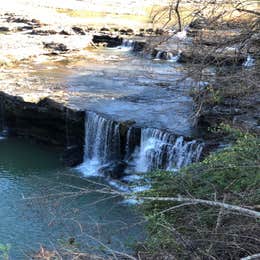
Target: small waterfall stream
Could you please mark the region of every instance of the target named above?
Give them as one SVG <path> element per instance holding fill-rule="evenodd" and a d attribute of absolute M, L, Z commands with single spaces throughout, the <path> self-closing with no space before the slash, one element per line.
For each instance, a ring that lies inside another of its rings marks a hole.
<path fill-rule="evenodd" d="M 139 156 L 136 161 L 136 172 L 146 172 L 152 170 L 159 169 L 163 169 L 171 171 L 186 166 L 191 163 L 198 161 L 202 151 L 203 145 L 199 143 L 194 140 L 190 141 L 185 141 L 182 136 L 177 137 L 167 132 L 157 129 L 148 128 L 142 129 L 141 140 L 141 144 L 140 149 Z"/>
<path fill-rule="evenodd" d="M 161 50 L 157 51 L 156 56 L 155 54 L 154 60 L 165 60 L 171 62 L 177 62 L 179 61 L 181 56 L 181 52 L 180 52 L 176 55 L 175 56 L 172 52 L 164 51 L 159 51 Z"/>
<path fill-rule="evenodd" d="M 104 165 L 112 161 L 120 159 L 120 141 L 119 124 L 105 118 L 93 112 L 86 112 L 85 131 L 85 142 L 84 159 L 84 163 L 79 167 L 83 170 L 84 174 L 90 175 L 94 175 L 98 174 L 98 170 Z"/>
<path fill-rule="evenodd" d="M 255 60 L 249 53 L 246 60 L 243 64 L 243 65 L 245 68 L 249 68 L 255 65 Z"/>
<path fill-rule="evenodd" d="M 125 170 L 128 172 L 145 172 L 153 170 L 160 169 L 172 171 L 178 169 L 191 163 L 199 160 L 203 147 L 201 143 L 194 140 L 187 141 L 181 136 L 177 137 L 173 134 L 166 131 L 153 128 L 139 128 L 132 126 L 128 126 L 127 130 L 122 134 L 120 131 L 122 124 L 105 118 L 94 112 L 86 112 L 85 135 L 85 147 L 84 162 L 80 167 L 85 175 L 99 175 L 101 169 L 110 164 L 117 165 L 115 162 L 123 162 L 127 165 Z M 125 175 L 120 172 L 119 176 Z"/>
<path fill-rule="evenodd" d="M 134 49 L 135 42 L 132 40 L 127 39 L 123 39 L 123 40 L 122 44 L 119 48 L 125 51 L 129 51 Z"/>
<path fill-rule="evenodd" d="M 100 162 L 100 164 L 104 164 L 110 161 L 118 159 L 120 155 L 120 140 L 119 125 L 112 121 L 104 118 L 93 112 L 88 112 L 86 115 L 86 128 L 85 151 L 85 160 L 96 160 Z"/>

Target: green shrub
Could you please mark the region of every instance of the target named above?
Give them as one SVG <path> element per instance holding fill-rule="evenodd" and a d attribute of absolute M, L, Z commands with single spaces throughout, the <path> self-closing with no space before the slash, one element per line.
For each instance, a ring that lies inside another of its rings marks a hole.
<path fill-rule="evenodd" d="M 258 238 L 260 232 L 259 221 L 253 218 L 220 210 L 222 209 L 196 204 L 190 205 L 186 205 L 170 210 L 168 209 L 181 204 L 180 203 L 151 201 L 153 202 L 144 202 L 143 208 L 148 220 L 148 228 L 149 238 L 147 239 L 146 248 L 151 254 L 160 251 L 178 259 L 191 259 L 190 257 L 196 255 L 201 258 L 210 259 L 236 259 L 246 255 L 256 253 L 260 245 Z M 141 196 L 164 197 L 175 197 L 179 196 L 186 197 L 210 200 L 215 200 L 253 209 L 259 205 L 260 199 L 259 193 L 260 181 L 260 138 L 255 136 L 235 131 L 230 128 L 226 127 L 224 131 L 229 131 L 233 139 L 236 138 L 235 143 L 224 149 L 210 155 L 203 161 L 192 165 L 184 169 L 177 173 L 159 171 L 150 174 L 152 182 L 152 189 L 146 192 Z"/>
<path fill-rule="evenodd" d="M 10 259 L 9 258 L 10 245 L 8 244 L 1 244 L 0 242 L 0 259 L 6 260 Z"/>

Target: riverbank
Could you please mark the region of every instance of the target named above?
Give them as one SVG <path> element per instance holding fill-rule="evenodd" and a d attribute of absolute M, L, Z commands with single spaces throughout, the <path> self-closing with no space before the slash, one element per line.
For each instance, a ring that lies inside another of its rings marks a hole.
<path fill-rule="evenodd" d="M 248 35 L 248 30 L 235 27 L 234 23 L 221 23 L 221 27 L 206 20 L 195 19 L 179 32 L 174 26 L 158 30 L 150 28 L 150 23 L 140 15 L 133 23 L 114 23 L 114 19 L 107 21 L 103 10 L 94 10 L 94 18 L 104 16 L 104 22 L 92 23 L 85 16 L 91 12 L 57 2 L 44 1 L 40 4 L 35 1 L 29 2 L 27 11 L 23 0 L 19 0 L 20 8 L 10 6 L 1 10 L 0 45 L 1 58 L 0 95 L 0 137 L 4 156 L 7 149 L 12 143 L 12 137 L 19 137 L 62 150 L 57 155 L 65 165 L 73 168 L 60 167 L 38 181 L 40 197 L 50 190 L 41 208 L 45 212 L 45 206 L 52 202 L 52 192 L 61 190 L 72 199 L 67 213 L 79 232 L 77 236 L 86 235 L 81 243 L 87 242 L 87 233 L 82 232 L 81 222 L 69 214 L 79 212 L 90 204 L 94 210 L 100 198 L 104 210 L 109 211 L 118 207 L 119 222 L 124 224 L 121 203 L 137 203 L 146 199 L 141 196 L 150 197 L 152 203 L 144 203 L 150 228 L 147 243 L 140 253 L 142 259 L 186 258 L 201 257 L 230 258 L 256 253 L 256 237 L 254 229 L 258 223 L 245 215 L 241 221 L 233 217 L 233 213 L 241 214 L 237 207 L 250 211 L 252 217 L 258 209 L 257 189 L 259 170 L 257 149 L 259 145 L 259 41 L 257 30 Z M 45 154 L 38 153 L 34 170 L 26 180 L 34 187 L 34 181 L 29 178 L 38 174 L 37 165 L 45 164 Z M 117 238 L 104 235 L 105 239 L 96 251 L 109 250 L 108 255 L 113 254 L 110 246 Z M 99 233 L 99 227 L 103 225 L 103 215 L 97 214 L 90 220 L 98 224 L 93 236 L 106 234 L 106 228 Z M 2 178 L 9 170 L 8 165 L 19 165 L 19 160 L 9 162 L 9 154 L 3 162 Z M 85 197 L 75 200 L 75 196 L 100 191 L 105 197 L 94 196 L 89 202 Z M 80 248 L 74 246 L 75 238 L 67 236 L 63 242 L 79 252 Z M 166 201 L 157 202 L 158 197 L 172 197 L 183 205 Z M 92 189 L 86 188 L 83 183 L 98 179 L 98 184 Z M 105 196 L 107 192 L 116 197 L 112 209 Z M 126 18 L 138 11 L 133 9 L 129 15 L 125 9 L 116 18 Z M 12 172 L 3 180 L 15 187 Z M 87 216 L 83 214 L 80 219 L 88 231 Z M 61 195 L 58 213 L 66 206 Z M 173 215 L 170 207 L 179 210 L 177 215 Z M 51 228 L 57 218 L 46 223 Z M 238 24 L 247 28 L 251 24 L 242 22 Z M 236 209 L 230 212 L 226 202 Z M 66 183 L 66 189 L 60 188 L 64 179 Z M 50 251 L 41 248 L 39 255 Z M 56 240 L 60 233 L 52 230 Z M 84 1 L 76 1 L 79 6 L 84 6 Z M 52 207 L 46 219 L 55 211 Z M 20 155 L 25 153 L 14 146 Z M 39 231 L 45 239 L 47 233 Z M 53 183 L 47 188 L 49 178 Z M 79 183 L 72 180 L 79 177 Z M 129 200 L 123 201 L 125 194 Z M 246 237 L 248 233 L 252 234 L 251 238 Z M 33 191 L 38 194 L 37 186 Z M 28 164 L 24 166 L 28 172 Z"/>

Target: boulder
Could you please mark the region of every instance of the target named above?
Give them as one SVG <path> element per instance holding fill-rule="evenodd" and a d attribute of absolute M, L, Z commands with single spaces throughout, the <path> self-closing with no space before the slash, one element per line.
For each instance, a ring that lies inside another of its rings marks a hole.
<path fill-rule="evenodd" d="M 65 44 L 61 43 L 49 42 L 50 43 L 43 42 L 44 48 L 52 49 L 54 51 L 63 52 L 67 52 L 69 50 Z"/>
<path fill-rule="evenodd" d="M 116 47 L 122 45 L 123 38 L 122 40 L 122 38 L 117 36 L 118 37 L 114 37 L 107 35 L 94 35 L 93 37 L 93 41 L 95 44 L 106 43 L 107 45 L 107 47 Z"/>
<path fill-rule="evenodd" d="M 84 30 L 84 29 L 81 28 L 76 26 L 73 26 L 72 29 L 74 32 L 80 35 L 85 35 L 86 34 Z"/>
<path fill-rule="evenodd" d="M 110 32 L 110 29 L 105 27 L 102 27 L 100 30 L 100 32 L 103 32 L 101 33 L 106 32 Z"/>
<path fill-rule="evenodd" d="M 146 29 L 146 33 L 151 34 L 155 31 L 151 28 L 147 28 L 149 29 Z"/>
<path fill-rule="evenodd" d="M 127 30 L 124 29 L 120 29 L 119 31 L 121 35 L 127 35 Z"/>
<path fill-rule="evenodd" d="M 129 29 L 126 30 L 126 34 L 129 35 L 133 35 L 134 34 L 134 30 L 129 28 Z"/>
<path fill-rule="evenodd" d="M 31 31 L 30 34 L 35 35 L 39 35 L 44 36 L 53 35 L 57 34 L 57 31 L 49 29 L 50 30 L 46 29 L 47 30 L 39 29 L 35 30 L 35 29 Z"/>
<path fill-rule="evenodd" d="M 124 172 L 127 166 L 127 163 L 123 161 L 114 161 L 100 168 L 99 171 L 100 173 L 106 175 L 104 176 L 110 177 L 116 179 L 118 179 L 124 176 L 125 174 Z"/>
<path fill-rule="evenodd" d="M 5 92 L 0 92 L 0 100 L 4 113 L 5 118 L 3 127 L 8 128 L 8 134 L 11 136 L 19 136 L 35 140 L 40 143 L 57 146 L 65 150 L 62 158 L 67 166 L 74 166 L 82 162 L 84 153 L 85 135 L 85 111 L 79 111 L 68 108 L 63 104 L 55 101 L 49 98 L 44 98 L 39 101 L 33 102 L 27 102 L 19 96 L 14 96 L 3 93 Z"/>
<path fill-rule="evenodd" d="M 82 147 L 77 145 L 72 145 L 74 146 L 70 146 L 65 149 L 62 155 L 62 161 L 64 165 L 70 167 L 74 167 L 82 163 L 83 161 L 83 151 Z"/>
<path fill-rule="evenodd" d="M 34 27 L 30 25 L 25 25 L 27 26 L 21 26 L 17 28 L 17 31 L 23 31 L 32 30 Z"/>
<path fill-rule="evenodd" d="M 6 32 L 10 31 L 8 27 L 2 26 L 0 26 L 0 32 Z"/>

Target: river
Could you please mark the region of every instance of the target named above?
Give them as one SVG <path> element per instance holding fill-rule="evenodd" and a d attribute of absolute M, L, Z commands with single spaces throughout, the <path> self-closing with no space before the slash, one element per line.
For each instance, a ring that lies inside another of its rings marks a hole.
<path fill-rule="evenodd" d="M 27 88 L 33 85 L 39 93 L 56 86 L 65 86 L 69 96 L 68 105 L 86 111 L 86 131 L 85 156 L 83 165 L 75 169 L 66 168 L 61 164 L 59 150 L 12 138 L 0 137 L 0 244 L 10 245 L 10 259 L 25 259 L 43 245 L 51 249 L 65 250 L 70 249 L 106 254 L 112 249 L 124 252 L 132 252 L 131 243 L 144 239 L 143 219 L 136 206 L 130 205 L 121 197 L 98 192 L 111 183 L 113 187 L 117 187 L 115 180 L 105 178 L 97 169 L 115 160 L 124 160 L 128 165 L 123 180 L 125 184 L 137 172 L 145 172 L 152 169 L 159 168 L 170 170 L 181 167 L 199 159 L 202 147 L 190 138 L 195 135 L 192 123 L 193 103 L 189 93 L 191 78 L 183 80 L 185 67 L 175 62 L 158 61 L 134 55 L 122 46 L 121 48 L 92 50 L 89 55 L 75 62 L 53 61 L 31 63 L 29 66 L 20 66 L 12 71 L 12 76 L 5 80 L 10 72 L 6 71 L 2 81 L 7 87 L 16 86 L 19 79 L 19 90 L 23 91 L 22 83 Z M 141 131 L 140 141 L 129 150 L 132 128 L 128 129 L 125 151 L 123 155 L 116 150 L 121 141 L 118 136 L 118 121 L 132 121 Z M 93 173 L 92 167 L 93 162 L 97 163 Z M 69 246 L 71 239 L 76 242 Z"/>
<path fill-rule="evenodd" d="M 29 259 L 30 255 L 39 250 L 40 245 L 53 249 L 61 250 L 70 249 L 79 250 L 83 252 L 95 252 L 109 254 L 109 250 L 103 244 L 115 250 L 125 252 L 131 252 L 131 243 L 144 237 L 144 233 L 141 216 L 134 207 L 124 203 L 122 197 L 98 193 L 92 190 L 103 189 L 106 184 L 98 178 L 85 179 L 72 169 L 64 168 L 59 159 L 60 151 L 25 141 L 10 138 L 0 140 L 0 220 L 0 244 L 10 245 L 10 260 Z M 69 245 L 68 239 L 75 238 L 74 246 Z M 77 194 L 84 189 L 84 194 Z"/>

